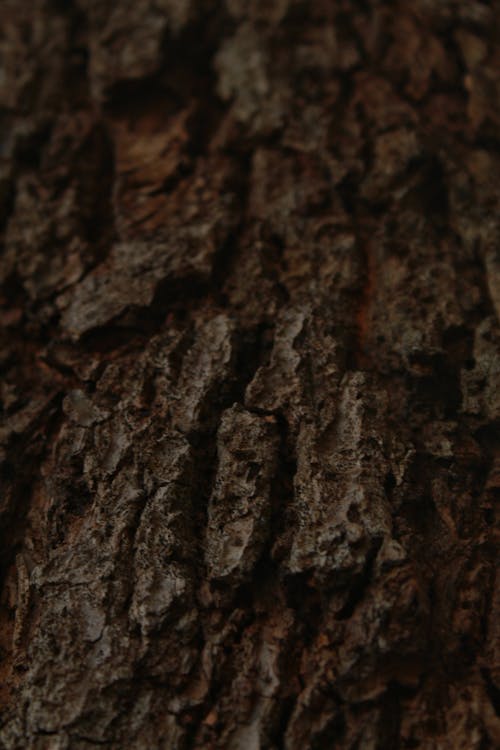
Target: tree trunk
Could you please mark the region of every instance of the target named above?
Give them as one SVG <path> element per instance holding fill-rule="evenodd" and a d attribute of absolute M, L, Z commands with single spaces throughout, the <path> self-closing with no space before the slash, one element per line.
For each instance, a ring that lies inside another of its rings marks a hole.
<path fill-rule="evenodd" d="M 343 750 L 482 750 L 500 746 L 499 586 L 495 586 L 495 495 L 500 487 L 499 422 L 500 63 L 498 2 L 443 0 L 225 0 L 31 0 L 3 0 L 1 12 L 1 160 L 0 164 L 2 429 L 0 668 L 2 678 L 0 744 L 5 750 L 109 748 Z"/>

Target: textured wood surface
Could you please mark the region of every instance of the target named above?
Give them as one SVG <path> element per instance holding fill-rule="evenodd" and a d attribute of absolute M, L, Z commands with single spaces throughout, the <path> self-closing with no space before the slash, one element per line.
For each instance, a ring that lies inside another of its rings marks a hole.
<path fill-rule="evenodd" d="M 500 746 L 499 586 L 495 573 L 498 545 L 500 381 L 500 3 L 441 0 L 117 0 L 4 0 L 0 5 L 0 352 L 1 380 L 0 609 L 0 747 L 6 750 L 83 750 L 88 747 L 232 750 L 484 750 Z"/>

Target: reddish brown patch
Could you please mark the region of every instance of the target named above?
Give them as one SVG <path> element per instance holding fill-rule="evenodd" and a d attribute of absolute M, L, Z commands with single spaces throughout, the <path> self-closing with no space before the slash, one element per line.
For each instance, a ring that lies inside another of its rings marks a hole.
<path fill-rule="evenodd" d="M 9 568 L 6 574 L 0 604 L 0 651 L 2 655 L 0 659 L 0 707 L 4 707 L 8 704 L 11 697 L 12 661 L 12 643 L 14 628 L 14 615 L 16 584 L 16 570 L 13 563 Z"/>

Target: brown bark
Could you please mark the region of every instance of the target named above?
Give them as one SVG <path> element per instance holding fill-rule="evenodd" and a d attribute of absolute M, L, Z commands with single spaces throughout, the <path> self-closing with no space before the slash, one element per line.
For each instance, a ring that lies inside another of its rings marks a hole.
<path fill-rule="evenodd" d="M 400 750 L 481 750 L 500 745 L 498 636 L 499 590 L 495 572 L 495 497 L 500 486 L 499 425 L 500 58 L 497 2 L 345 0 L 72 0 L 2 0 L 1 55 L 0 269 L 2 330 L 1 521 L 2 594 L 0 603 L 1 749 L 168 748 Z"/>

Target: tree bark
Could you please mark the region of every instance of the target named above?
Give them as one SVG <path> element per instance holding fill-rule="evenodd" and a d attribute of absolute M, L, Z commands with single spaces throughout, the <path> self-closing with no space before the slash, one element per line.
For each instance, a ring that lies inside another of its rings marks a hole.
<path fill-rule="evenodd" d="M 273 0 L 71 0 L 4 0 L 0 9 L 1 67 L 0 255 L 2 404 L 1 459 L 0 747 L 9 750 L 78 750 L 90 747 L 188 749 L 484 750 L 500 746 L 499 586 L 495 574 L 495 497 L 500 486 L 499 423 L 500 62 L 498 2 L 442 0 Z"/>

